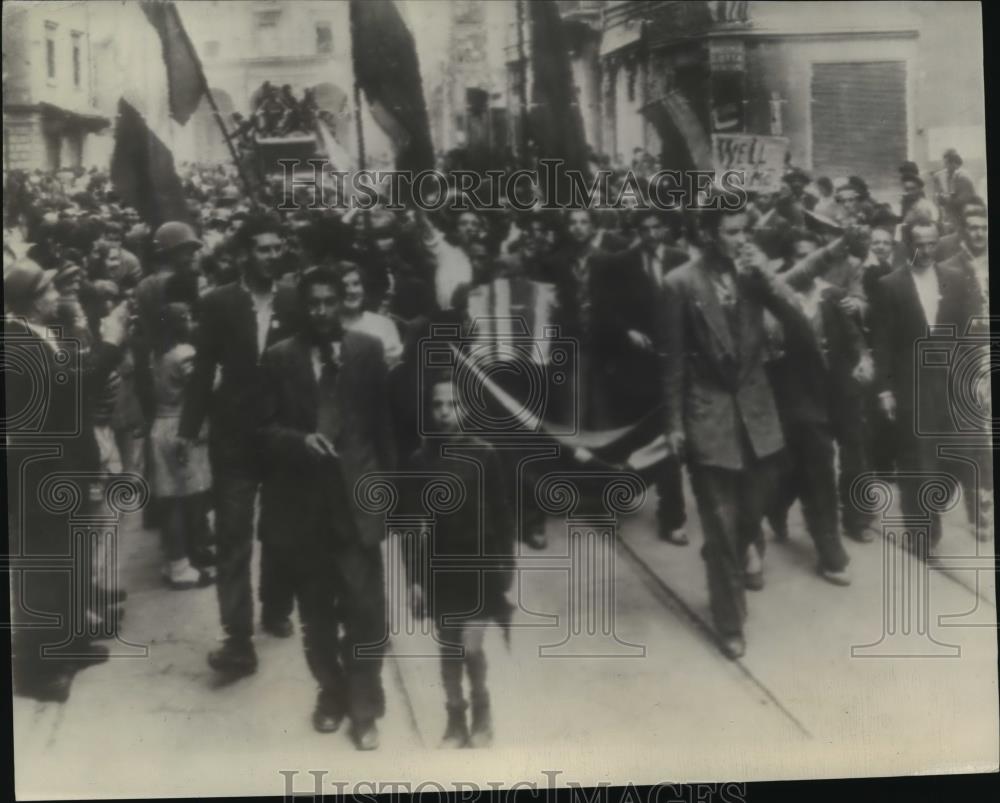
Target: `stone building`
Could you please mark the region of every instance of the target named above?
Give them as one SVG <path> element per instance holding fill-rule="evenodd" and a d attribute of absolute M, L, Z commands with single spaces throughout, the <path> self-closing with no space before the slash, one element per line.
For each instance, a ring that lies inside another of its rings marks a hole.
<path fill-rule="evenodd" d="M 659 153 L 670 167 L 689 167 L 692 151 L 705 151 L 695 140 L 725 131 L 788 136 L 792 163 L 833 177 L 855 173 L 867 177 L 875 190 L 895 190 L 898 164 L 909 158 L 929 168 L 938 158 L 949 129 L 960 130 L 967 153 L 975 160 L 985 146 L 973 147 L 977 132 L 983 137 L 981 38 L 976 3 L 852 3 L 850 13 L 835 13 L 837 5 L 823 2 L 635 2 L 620 0 L 605 4 L 601 66 L 605 120 L 603 149 L 625 159 L 635 146 Z"/>
<path fill-rule="evenodd" d="M 53 2 L 44 3 L 5 3 L 3 9 L 3 161 L 5 169 L 53 169 L 77 167 L 89 163 L 92 135 L 108 127 L 110 120 L 99 112 L 93 91 L 90 28 L 87 2 Z"/>
<path fill-rule="evenodd" d="M 788 137 L 791 162 L 813 172 L 834 177 L 856 173 L 868 178 L 875 191 L 897 193 L 897 166 L 910 159 L 927 169 L 937 168 L 944 147 L 957 147 L 973 172 L 985 172 L 985 121 L 983 95 L 981 10 L 976 2 L 855 2 L 845 14 L 838 3 L 756 0 L 559 0 L 570 44 L 575 88 L 588 143 L 620 164 L 628 164 L 637 148 L 651 152 L 665 167 L 685 169 L 704 161 L 713 133 L 748 133 Z M 506 41 L 507 95 L 515 132 L 523 97 L 530 98 L 530 36 L 525 0 L 510 0 Z M 519 42 L 517 16 L 524 20 Z"/>

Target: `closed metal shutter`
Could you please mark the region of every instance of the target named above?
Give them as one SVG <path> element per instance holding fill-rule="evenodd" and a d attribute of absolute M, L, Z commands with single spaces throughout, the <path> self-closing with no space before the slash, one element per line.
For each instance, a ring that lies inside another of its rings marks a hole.
<path fill-rule="evenodd" d="M 812 157 L 814 172 L 832 177 L 858 175 L 867 181 L 871 189 L 893 189 L 898 182 L 897 166 L 907 158 L 906 85 L 906 67 L 903 61 L 813 63 L 811 84 L 812 114 Z"/>

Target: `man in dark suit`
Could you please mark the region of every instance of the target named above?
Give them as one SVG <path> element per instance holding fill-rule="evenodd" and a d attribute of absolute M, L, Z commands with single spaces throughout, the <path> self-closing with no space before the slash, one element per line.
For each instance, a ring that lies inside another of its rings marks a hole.
<path fill-rule="evenodd" d="M 74 673 L 87 665 L 107 660 L 109 650 L 72 631 L 74 601 L 90 598 L 90 561 L 82 561 L 87 576 L 70 578 L 58 563 L 75 554 L 67 513 L 60 509 L 58 494 L 76 498 L 83 513 L 100 501 L 101 484 L 87 481 L 86 476 L 97 477 L 101 460 L 92 419 L 92 401 L 122 357 L 127 313 L 123 305 L 103 320 L 99 338 L 92 343 L 88 355 L 73 351 L 76 345 L 48 328 L 58 319 L 58 292 L 53 283 L 56 270 L 45 271 L 31 260 L 21 259 L 5 268 L 4 285 L 6 311 L 2 341 L 6 405 L 3 423 L 7 477 L 9 549 L 11 559 L 34 557 L 36 566 L 12 584 L 13 674 L 15 692 L 42 701 L 66 702 Z M 36 617 L 57 617 L 50 625 L 17 621 L 29 611 Z M 56 473 L 65 475 L 65 481 L 45 492 L 45 482 Z"/>
<path fill-rule="evenodd" d="M 621 254 L 613 256 L 593 246 L 593 213 L 589 210 L 572 210 L 568 214 L 566 243 L 542 262 L 538 278 L 555 286 L 557 309 L 555 315 L 561 337 L 574 338 L 579 345 L 578 391 L 580 425 L 591 429 L 614 426 L 621 413 L 614 376 L 616 362 L 627 349 L 631 328 L 624 317 L 628 304 L 623 300 L 622 285 L 617 270 Z M 643 339 L 637 330 L 633 335 L 639 340 Z"/>
<path fill-rule="evenodd" d="M 876 362 L 876 379 L 882 412 L 896 427 L 899 471 L 918 476 L 901 476 L 899 483 L 903 516 L 921 517 L 924 513 L 920 504 L 921 473 L 942 470 L 938 449 L 941 439 L 935 435 L 948 432 L 951 396 L 946 371 L 917 359 L 919 344 L 928 339 L 930 326 L 954 326 L 952 335 L 934 335 L 945 343 L 953 343 L 965 334 L 968 322 L 978 311 L 976 292 L 968 275 L 956 267 L 934 263 L 933 255 L 940 241 L 936 224 L 918 223 L 904 230 L 904 240 L 912 254 L 907 268 L 889 274 L 880 280 L 876 298 L 878 306 L 873 322 Z M 914 541 L 909 546 L 924 555 L 936 546 L 942 536 L 939 517 L 932 513 L 929 543 Z M 949 461 L 948 470 L 953 471 L 957 468 L 955 461 Z"/>
<path fill-rule="evenodd" d="M 320 265 L 305 272 L 297 288 L 303 314 L 303 331 L 267 349 L 262 360 L 264 407 L 262 439 L 267 466 L 262 483 L 260 530 L 263 543 L 277 546 L 299 603 L 307 662 L 320 687 L 312 724 L 321 732 L 335 732 L 345 714 L 351 718 L 352 734 L 359 749 L 373 749 L 378 745 L 375 720 L 384 714 L 384 697 L 380 676 L 382 660 L 378 647 L 387 639 L 381 550 L 383 522 L 359 508 L 353 491 L 357 483 L 366 473 L 391 469 L 393 460 L 385 364 L 379 339 L 359 332 L 343 333 L 337 315 L 340 281 L 337 271 Z M 338 631 L 342 623 L 345 633 L 342 644 Z"/>
<path fill-rule="evenodd" d="M 765 351 L 764 308 L 768 307 L 779 320 L 799 314 L 786 290 L 758 268 L 763 255 L 749 252 L 750 227 L 747 212 L 713 211 L 704 213 L 704 255 L 670 272 L 665 283 L 664 338 L 666 349 L 665 389 L 668 438 L 677 454 L 685 451 L 705 537 L 702 553 L 706 562 L 712 615 L 726 656 L 735 659 L 744 653 L 743 625 L 746 614 L 744 569 L 750 544 L 760 541 L 760 521 L 774 494 L 784 441 L 772 389 L 764 368 Z"/>
<path fill-rule="evenodd" d="M 688 252 L 674 245 L 681 230 L 679 214 L 653 210 L 640 212 L 635 216 L 641 243 L 608 259 L 616 276 L 617 285 L 614 300 L 614 319 L 618 331 L 624 334 L 621 351 L 613 366 L 610 383 L 620 397 L 622 420 L 613 423 L 631 423 L 648 414 L 663 402 L 662 385 L 662 361 L 668 344 L 660 342 L 663 289 L 669 272 L 690 260 Z M 661 463 L 654 481 L 658 492 L 657 520 L 660 538 L 667 542 L 681 546 L 690 543 L 684 528 L 686 517 L 679 455 L 672 455 Z"/>
<path fill-rule="evenodd" d="M 780 356 L 767 365 L 782 422 L 789 457 L 786 475 L 781 483 L 776 509 L 767 515 L 778 540 L 787 538 L 787 511 L 796 498 L 800 499 L 808 532 L 816 545 L 821 577 L 840 586 L 851 582 L 846 570 L 848 557 L 842 545 L 837 513 L 837 480 L 834 439 L 840 444 L 840 481 L 843 526 L 849 536 L 861 541 L 870 539 L 861 517 L 850 505 L 849 489 L 855 475 L 864 468 L 863 431 L 856 422 L 864 419 L 860 412 L 862 383 L 871 382 L 872 360 L 854 317 L 842 306 L 844 290 L 813 276 L 792 282 L 802 313 L 801 320 L 789 319 L 780 335 Z M 804 230 L 794 230 L 791 239 L 797 255 L 804 259 L 801 247 L 808 243 L 816 247 L 816 240 Z"/>
<path fill-rule="evenodd" d="M 203 297 L 198 313 L 199 323 L 195 367 L 187 390 L 179 428 L 179 449 L 183 457 L 188 444 L 198 433 L 207 417 L 210 423 L 209 446 L 215 499 L 219 606 L 226 640 L 222 648 L 209 654 L 209 664 L 218 671 L 238 677 L 256 671 L 256 653 L 253 646 L 253 604 L 250 572 L 254 503 L 263 465 L 258 434 L 262 414 L 260 356 L 268 346 L 286 337 L 295 327 L 294 291 L 276 284 L 283 268 L 283 236 L 277 224 L 266 218 L 248 220 L 238 231 L 234 245 L 242 264 L 242 280 L 217 288 Z M 289 617 L 295 604 L 289 581 L 274 569 L 282 565 L 262 548 L 260 593 L 262 605 L 262 627 L 274 635 L 285 638 L 293 633 Z"/>

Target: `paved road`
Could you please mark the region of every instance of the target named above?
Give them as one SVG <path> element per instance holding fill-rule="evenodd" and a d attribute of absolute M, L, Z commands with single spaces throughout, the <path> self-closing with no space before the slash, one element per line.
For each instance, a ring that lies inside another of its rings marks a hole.
<path fill-rule="evenodd" d="M 308 722 L 315 691 L 298 640 L 258 636 L 259 673 L 232 685 L 218 688 L 204 658 L 219 634 L 214 590 L 171 592 L 159 583 L 157 538 L 132 518 L 125 527 L 123 571 L 129 597 L 121 638 L 138 646 L 113 645 L 117 652 L 133 652 L 77 675 L 70 701 L 62 706 L 14 699 L 18 792 L 48 796 L 172 794 L 281 794 L 285 781 L 280 771 L 298 771 L 295 789 L 312 789 L 308 770 L 326 769 L 325 781 L 410 780 L 451 777 L 483 783 L 554 777 L 588 783 L 627 778 L 638 784 L 710 777 L 775 778 L 995 765 L 997 752 L 995 596 L 989 586 L 978 596 L 953 577 L 929 573 L 930 633 L 954 658 L 885 657 L 882 623 L 886 596 L 883 568 L 894 553 L 880 544 L 850 545 L 855 584 L 847 589 L 828 586 L 813 574 L 811 548 L 793 517 L 791 543 L 767 550 L 767 589 L 751 596 L 747 657 L 738 663 L 722 659 L 706 626 L 707 602 L 696 515 L 689 525 L 696 544 L 681 549 L 655 540 L 650 499 L 643 510 L 620 522 L 618 543 L 591 536 L 575 543 L 612 546 L 591 552 L 595 583 L 575 573 L 565 522 L 550 520 L 548 550 L 524 554 L 515 597 L 519 604 L 508 649 L 495 628 L 486 635 L 497 733 L 494 750 L 454 753 L 436 749 L 446 720 L 434 644 L 426 633 L 396 633 L 385 673 L 388 714 L 381 724 L 382 748 L 374 754 L 357 754 L 344 734 L 318 735 Z M 852 646 L 879 643 L 867 658 L 852 654 Z M 613 628 L 600 617 L 614 599 Z"/>

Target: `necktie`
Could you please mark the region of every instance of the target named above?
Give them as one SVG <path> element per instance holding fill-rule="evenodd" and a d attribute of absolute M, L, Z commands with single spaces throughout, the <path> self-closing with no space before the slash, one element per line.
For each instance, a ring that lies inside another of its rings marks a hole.
<path fill-rule="evenodd" d="M 324 436 L 336 447 L 340 432 L 340 423 L 339 406 L 337 396 L 337 381 L 339 369 L 334 359 L 332 345 L 328 343 L 319 345 L 322 364 L 318 385 L 317 431 Z"/>

